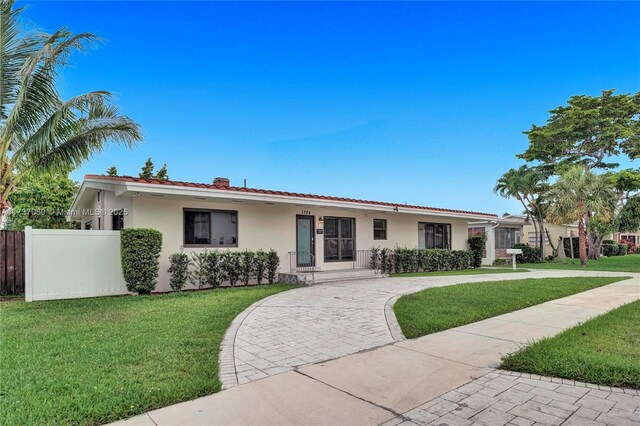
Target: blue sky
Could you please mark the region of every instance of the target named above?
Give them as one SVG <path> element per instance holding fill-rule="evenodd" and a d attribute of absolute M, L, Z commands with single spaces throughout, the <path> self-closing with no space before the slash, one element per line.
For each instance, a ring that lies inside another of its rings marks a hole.
<path fill-rule="evenodd" d="M 159 166 L 166 161 L 172 179 L 205 182 L 222 175 L 239 186 L 246 177 L 249 186 L 501 213 L 521 211 L 516 202 L 497 197 L 491 192 L 497 178 L 507 169 L 522 164 L 514 155 L 525 150 L 528 143 L 523 131 L 546 120 L 548 110 L 564 103 L 573 94 L 597 95 L 602 89 L 616 88 L 622 93 L 640 91 L 640 3 L 523 3 L 228 3 L 192 2 L 47 2 L 28 2 L 27 17 L 44 30 L 53 31 L 63 25 L 75 32 L 89 31 L 106 38 L 106 43 L 95 51 L 73 58 L 73 67 L 64 73 L 63 95 L 67 97 L 90 90 L 107 89 L 117 94 L 122 111 L 143 125 L 146 140 L 135 149 L 109 148 L 72 175 L 79 181 L 85 173 L 101 173 L 114 163 L 122 174 L 136 174 L 148 156 Z"/>

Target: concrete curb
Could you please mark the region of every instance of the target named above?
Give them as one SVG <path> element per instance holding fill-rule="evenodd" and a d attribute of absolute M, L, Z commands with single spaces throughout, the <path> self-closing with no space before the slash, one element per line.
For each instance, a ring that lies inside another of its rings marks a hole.
<path fill-rule="evenodd" d="M 390 332 L 392 337 L 396 341 L 402 341 L 407 340 L 403 334 L 393 310 L 393 306 L 399 298 L 404 295 L 398 295 L 389 299 L 386 303 L 384 308 L 385 318 Z"/>

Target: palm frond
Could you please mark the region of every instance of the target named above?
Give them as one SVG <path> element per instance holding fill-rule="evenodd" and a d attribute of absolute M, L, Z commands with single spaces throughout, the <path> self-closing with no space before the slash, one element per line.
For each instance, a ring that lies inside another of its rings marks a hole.
<path fill-rule="evenodd" d="M 0 166 L 0 209 L 10 192 L 18 185 L 20 178 L 30 172 L 67 171 L 78 166 L 95 153 L 102 151 L 109 142 L 129 146 L 143 139 L 140 126 L 120 112 L 108 91 L 94 91 L 63 101 L 57 89 L 61 69 L 68 65 L 70 55 L 76 52 L 83 52 L 101 40 L 91 33 L 73 34 L 64 27 L 51 34 L 23 34 L 19 18 L 22 8 L 14 8 L 14 0 L 0 0 L 0 63 L 2 72 L 0 121 Z"/>
<path fill-rule="evenodd" d="M 0 4 L 0 120 L 6 119 L 9 112 L 10 106 L 16 102 L 19 90 L 20 72 L 22 66 L 28 57 L 37 49 L 40 38 L 35 34 L 29 33 L 25 34 L 21 31 L 20 18 L 24 8 L 14 8 L 14 0 L 3 0 Z"/>
<path fill-rule="evenodd" d="M 102 151 L 108 143 L 122 144 L 129 147 L 142 138 L 139 125 L 126 116 L 111 118 L 101 118 L 83 119 L 80 123 L 76 124 L 77 130 L 73 136 L 68 138 L 63 142 L 43 152 L 34 152 L 32 156 L 26 157 L 26 163 L 31 170 L 38 172 L 47 172 L 64 170 L 77 167 L 94 154 Z"/>
<path fill-rule="evenodd" d="M 7 131 L 20 135 L 24 138 L 38 129 L 46 118 L 60 107 L 61 103 L 57 89 L 58 77 L 58 69 L 67 65 L 67 61 L 70 54 L 75 51 L 83 51 L 100 39 L 89 33 L 73 35 L 66 29 L 62 28 L 47 38 L 39 49 L 28 57 L 20 71 L 20 89 L 12 110 L 5 124 Z"/>

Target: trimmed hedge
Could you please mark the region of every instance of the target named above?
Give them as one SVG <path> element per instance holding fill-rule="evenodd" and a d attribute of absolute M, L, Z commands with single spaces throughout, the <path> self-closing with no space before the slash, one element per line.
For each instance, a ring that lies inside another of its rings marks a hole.
<path fill-rule="evenodd" d="M 274 249 L 267 252 L 261 250 L 255 251 L 225 251 L 205 249 L 199 252 L 191 252 L 191 259 L 187 259 L 186 267 L 188 280 L 200 289 L 205 287 L 218 288 L 224 281 L 229 282 L 232 287 L 239 281 L 246 285 L 254 278 L 259 285 L 266 277 L 270 285 L 275 282 L 280 261 L 278 254 Z M 175 253 L 170 256 L 170 262 L 177 257 L 183 253 Z M 169 269 L 173 277 L 173 270 L 177 270 L 172 263 Z"/>
<path fill-rule="evenodd" d="M 611 257 L 612 256 L 623 256 L 627 254 L 629 250 L 629 245 L 625 243 L 617 243 L 613 242 L 609 243 L 604 243 L 603 241 L 602 248 L 602 252 L 603 256 Z"/>
<path fill-rule="evenodd" d="M 469 269 L 474 255 L 469 251 L 441 249 L 417 249 L 397 248 L 394 250 L 373 248 L 371 252 L 370 266 L 375 266 L 383 273 L 393 273 L 397 274 L 401 273 L 443 271 Z"/>
<path fill-rule="evenodd" d="M 564 237 L 563 240 L 563 245 L 565 252 L 565 256 L 570 258 L 571 256 L 571 245 L 573 245 L 573 257 L 576 259 L 580 258 L 579 257 L 579 237 Z"/>
<path fill-rule="evenodd" d="M 120 231 L 121 247 L 121 261 L 124 278 L 127 284 L 127 289 L 132 292 L 136 292 L 139 294 L 149 294 L 155 287 L 159 269 L 159 260 L 162 243 L 162 234 L 158 231 L 153 229 L 139 228 L 126 228 Z"/>

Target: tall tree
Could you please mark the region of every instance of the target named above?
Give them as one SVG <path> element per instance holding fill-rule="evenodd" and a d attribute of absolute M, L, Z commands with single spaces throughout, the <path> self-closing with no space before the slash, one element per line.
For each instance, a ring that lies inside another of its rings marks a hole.
<path fill-rule="evenodd" d="M 169 180 L 169 177 L 167 168 L 167 164 L 165 163 L 158 171 L 155 177 L 155 179 L 159 180 L 160 181 L 165 181 Z"/>
<path fill-rule="evenodd" d="M 116 176 L 118 175 L 118 171 L 116 166 L 114 165 L 110 167 L 106 170 L 106 171 L 107 176 Z"/>
<path fill-rule="evenodd" d="M 31 173 L 64 172 L 77 167 L 94 154 L 101 151 L 109 142 L 130 146 L 142 139 L 140 127 L 128 117 L 121 115 L 112 100 L 112 95 L 106 91 L 95 91 L 80 95 L 67 100 L 62 100 L 57 87 L 62 69 L 68 65 L 69 56 L 75 52 L 83 52 L 98 41 L 97 37 L 89 33 L 73 34 L 64 27 L 52 34 L 37 34 L 25 31 L 20 19 L 23 9 L 14 7 L 15 0 L 0 0 L 0 218 L 10 205 L 9 196 L 19 187 L 21 180 Z"/>
<path fill-rule="evenodd" d="M 529 161 L 539 161 L 552 170 L 564 164 L 581 164 L 587 169 L 598 168 L 614 168 L 617 164 L 607 162 L 609 157 L 623 154 L 632 159 L 640 157 L 640 93 L 614 95 L 615 90 L 603 90 L 600 96 L 572 96 L 569 100 L 567 106 L 560 106 L 550 111 L 551 116 L 543 127 L 534 125 L 529 131 L 524 132 L 529 138 L 529 148 L 517 157 Z"/>
<path fill-rule="evenodd" d="M 618 201 L 613 219 L 609 222 L 603 223 L 599 221 L 589 225 L 589 249 L 593 249 L 589 257 L 598 258 L 591 255 L 593 253 L 599 255 L 602 242 L 606 235 L 617 232 L 633 232 L 640 227 L 633 225 L 640 220 L 637 204 L 640 196 L 634 194 L 640 190 L 640 169 L 628 169 L 615 172 L 608 172 L 604 174 L 614 189 L 618 197 Z"/>
<path fill-rule="evenodd" d="M 495 193 L 505 198 L 514 198 L 522 204 L 525 213 L 532 222 L 540 250 L 541 256 L 544 257 L 544 236 L 545 232 L 544 223 L 543 196 L 548 189 L 547 177 L 544 172 L 534 167 L 522 166 L 518 169 L 510 169 L 499 178 L 494 189 Z"/>
<path fill-rule="evenodd" d="M 640 195 L 634 195 L 629 198 L 623 207 L 618 217 L 618 232 L 636 232 L 640 230 Z"/>
<path fill-rule="evenodd" d="M 154 165 L 151 158 L 148 158 L 147 160 L 141 169 L 141 172 L 139 173 L 139 177 L 143 179 L 150 180 L 154 178 Z"/>
<path fill-rule="evenodd" d="M 552 186 L 549 192 L 548 218 L 551 222 L 560 224 L 578 222 L 580 265 L 587 266 L 587 222 L 589 212 L 597 220 L 610 221 L 616 206 L 616 195 L 607 179 L 588 170 L 584 170 L 581 166 L 572 166 L 566 170 Z"/>
<path fill-rule="evenodd" d="M 69 208 L 77 191 L 78 185 L 63 173 L 41 175 L 33 174 L 25 176 L 17 190 L 8 197 L 12 205 L 7 218 L 7 229 L 22 230 L 28 225 L 39 229 L 75 229 L 77 225 L 66 220 L 66 216 Z"/>

